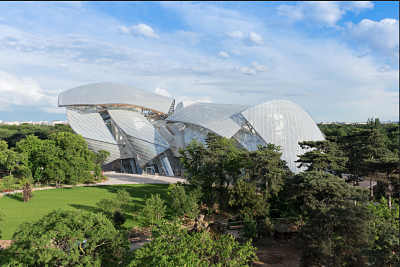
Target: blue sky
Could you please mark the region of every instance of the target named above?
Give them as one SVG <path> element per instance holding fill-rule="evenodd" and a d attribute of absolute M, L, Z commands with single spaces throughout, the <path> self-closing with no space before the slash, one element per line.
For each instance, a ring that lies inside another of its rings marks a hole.
<path fill-rule="evenodd" d="M 65 109 L 57 107 L 57 98 L 61 91 L 81 85 L 98 82 L 118 82 L 172 97 L 179 101 L 225 103 L 255 105 L 275 99 L 287 99 L 299 105 L 309 112 L 316 122 L 327 121 L 366 121 L 370 116 L 384 120 L 399 120 L 399 2 L 368 2 L 22 2 L 0 2 L 0 120 L 7 121 L 20 120 L 66 120 Z"/>

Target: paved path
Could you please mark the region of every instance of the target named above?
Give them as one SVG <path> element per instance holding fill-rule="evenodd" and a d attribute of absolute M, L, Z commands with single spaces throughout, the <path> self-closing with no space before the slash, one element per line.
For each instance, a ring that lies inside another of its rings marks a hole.
<path fill-rule="evenodd" d="M 109 178 L 109 180 L 105 182 L 99 183 L 97 184 L 100 185 L 125 184 L 139 184 L 160 183 L 164 183 L 170 184 L 168 183 L 184 182 L 185 180 L 179 177 L 173 176 L 174 177 L 164 176 L 158 176 L 147 174 L 141 174 L 143 175 L 135 174 L 116 173 L 110 172 L 105 172 L 103 175 Z"/>
<path fill-rule="evenodd" d="M 179 181 L 184 182 L 185 180 L 179 177 L 159 176 L 152 175 L 146 174 L 141 175 L 137 174 L 127 174 L 121 173 L 105 172 L 103 175 L 109 178 L 109 180 L 105 182 L 81 185 L 77 185 L 78 187 L 83 186 L 109 185 L 120 184 L 152 184 L 159 183 L 164 184 L 175 183 Z M 45 187 L 35 188 L 33 184 L 32 187 L 33 187 L 32 191 L 41 190 L 51 189 L 55 189 L 57 187 Z M 14 190 L 16 191 L 0 193 L 0 197 L 4 195 L 8 195 L 22 192 L 22 190 Z M 65 185 L 61 187 L 71 187 L 71 185 Z"/>

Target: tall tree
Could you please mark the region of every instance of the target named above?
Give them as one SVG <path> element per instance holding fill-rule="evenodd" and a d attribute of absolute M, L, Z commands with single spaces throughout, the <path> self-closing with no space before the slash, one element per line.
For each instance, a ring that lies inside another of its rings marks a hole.
<path fill-rule="evenodd" d="M 282 153 L 280 151 L 281 148 L 272 144 L 267 144 L 267 146 L 263 146 L 259 145 L 257 151 L 246 151 L 245 158 L 245 167 L 246 173 L 250 180 L 256 182 L 256 186 L 262 189 L 266 198 L 266 199 L 272 196 L 276 196 L 283 187 L 285 178 L 289 171 L 285 161 L 281 160 Z"/>
<path fill-rule="evenodd" d="M 368 172 L 368 168 L 366 166 L 366 160 L 371 159 L 376 159 L 384 156 L 387 151 L 385 141 L 380 131 L 376 129 L 371 130 L 365 129 L 354 129 L 351 133 L 339 140 L 341 146 L 349 160 L 346 165 L 346 167 L 349 171 L 351 175 L 348 180 L 352 182 L 354 186 L 358 184 Z"/>
<path fill-rule="evenodd" d="M 205 198 L 210 198 L 213 205 L 215 196 L 219 196 L 221 204 L 227 203 L 228 199 L 227 187 L 232 184 L 241 177 L 243 166 L 244 168 L 243 150 L 239 149 L 238 148 L 234 140 L 220 137 L 212 133 L 208 133 L 206 140 L 206 145 L 193 140 L 187 145 L 186 150 L 180 150 L 181 156 L 181 162 L 187 170 L 186 176 L 189 183 L 195 186 L 201 186 L 203 190 Z"/>
<path fill-rule="evenodd" d="M 299 142 L 300 147 L 303 149 L 307 149 L 308 151 L 302 155 L 297 156 L 300 158 L 295 163 L 300 163 L 298 168 L 307 167 L 306 171 L 322 171 L 331 173 L 335 175 L 340 175 L 346 171 L 345 165 L 348 159 L 341 150 L 339 150 L 337 145 L 335 142 L 331 142 L 327 140 L 322 141 L 311 141 Z"/>
<path fill-rule="evenodd" d="M 268 215 L 268 206 L 265 200 L 265 195 L 259 194 L 256 193 L 256 187 L 255 182 L 251 182 L 243 180 L 239 180 L 234 184 L 234 188 L 230 192 L 230 197 L 229 204 L 236 212 L 237 210 L 243 219 L 246 215 L 252 218 L 258 216 L 262 216 L 264 217 Z"/>
<path fill-rule="evenodd" d="M 376 159 L 371 159 L 367 161 L 368 168 L 373 172 L 377 172 L 383 174 L 384 174 L 383 179 L 380 180 L 387 186 L 387 192 L 386 190 L 388 205 L 389 209 L 391 209 L 391 197 L 393 192 L 392 179 L 391 179 L 393 174 L 398 173 L 399 173 L 399 159 L 398 155 L 389 154 L 387 157 Z"/>
<path fill-rule="evenodd" d="M 82 176 L 87 176 L 88 173 L 93 170 L 94 166 L 94 161 L 96 154 L 89 150 L 86 142 L 82 136 L 66 132 L 58 132 L 60 133 L 50 135 L 49 139 L 54 141 L 56 146 L 60 148 L 60 152 L 58 155 L 60 162 L 61 168 L 65 175 L 66 180 L 71 184 L 75 184 L 81 181 Z"/>
<path fill-rule="evenodd" d="M 365 204 L 355 204 L 349 200 L 367 201 L 367 191 L 364 189 L 347 185 L 344 181 L 337 177 L 328 173 L 311 171 L 305 172 L 295 175 L 290 184 L 293 198 L 302 198 L 304 202 L 303 208 L 306 212 L 306 224 L 302 227 L 298 236 L 303 243 L 302 251 L 301 266 L 319 266 L 324 265 L 328 267 L 341 265 L 362 266 L 366 264 L 366 257 L 361 254 L 362 249 L 371 247 L 373 239 L 373 230 L 370 221 L 372 215 Z"/>
<path fill-rule="evenodd" d="M 24 153 L 19 153 L 15 151 L 13 150 L 15 149 L 5 149 L 0 151 L 0 166 L 1 166 L 9 172 L 9 176 L 11 176 L 13 171 L 17 169 L 22 169 L 27 168 L 28 160 L 28 156 Z"/>

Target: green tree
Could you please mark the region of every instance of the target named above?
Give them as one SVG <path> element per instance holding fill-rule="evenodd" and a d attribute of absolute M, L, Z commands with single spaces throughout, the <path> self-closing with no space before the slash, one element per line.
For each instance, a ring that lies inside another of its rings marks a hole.
<path fill-rule="evenodd" d="M 4 225 L 3 224 L 5 223 L 5 215 L 4 213 L 0 211 L 0 227 Z M 1 233 L 1 228 L 0 231 L 0 238 L 2 238 Z M 1 256 L 0 257 L 1 260 Z M 1 252 L 0 254 L 1 255 Z"/>
<path fill-rule="evenodd" d="M 230 197 L 229 204 L 234 210 L 238 212 L 242 218 L 246 216 L 252 217 L 259 216 L 263 216 L 265 217 L 268 213 L 268 206 L 265 200 L 265 196 L 261 194 L 256 194 L 256 187 L 255 183 L 250 182 L 243 180 L 238 180 L 234 186 L 234 187 L 230 192 Z"/>
<path fill-rule="evenodd" d="M 364 254 L 369 257 L 369 264 L 374 267 L 383 266 L 399 266 L 399 205 L 394 202 L 392 209 L 389 209 L 388 204 L 386 199 L 382 197 L 379 203 L 376 205 L 372 203 L 368 205 L 371 211 L 374 215 L 373 224 L 374 225 L 375 239 L 372 248 L 364 250 Z"/>
<path fill-rule="evenodd" d="M 263 146 L 259 145 L 257 151 L 247 151 L 245 158 L 245 164 L 246 176 L 252 181 L 256 182 L 256 185 L 261 188 L 265 195 L 267 199 L 272 196 L 276 196 L 278 192 L 282 190 L 284 183 L 285 178 L 287 174 L 288 169 L 285 161 L 281 160 L 282 153 L 280 151 L 280 147 L 273 144 L 267 144 L 267 146 Z"/>
<path fill-rule="evenodd" d="M 7 149 L 8 147 L 8 145 L 6 141 L 2 140 L 0 140 L 0 152 Z"/>
<path fill-rule="evenodd" d="M 126 237 L 126 234 L 115 229 L 107 218 L 100 214 L 96 214 L 79 210 L 75 211 L 55 210 L 37 221 L 24 223 L 20 225 L 13 237 L 13 242 L 4 252 L 0 254 L 0 261 L 7 266 L 114 266 L 118 266 L 126 250 L 129 249 L 129 243 Z"/>
<path fill-rule="evenodd" d="M 76 184 L 81 181 L 81 177 L 87 176 L 88 173 L 94 169 L 94 161 L 96 154 L 89 150 L 86 142 L 82 136 L 66 132 L 58 132 L 60 133 L 50 135 L 49 139 L 54 141 L 56 146 L 60 149 L 58 156 L 60 162 L 61 168 L 67 181 L 72 184 Z"/>
<path fill-rule="evenodd" d="M 155 195 L 151 194 L 151 197 L 146 199 L 146 204 L 144 208 L 142 210 L 140 218 L 140 225 L 144 227 L 148 227 L 154 224 L 157 219 L 157 216 L 161 216 L 163 217 L 165 216 L 166 208 L 164 204 L 164 203 L 163 199 L 162 201 L 159 194 L 155 194 Z"/>
<path fill-rule="evenodd" d="M 373 171 L 376 172 L 384 174 L 384 178 L 380 181 L 383 181 L 387 186 L 387 190 L 386 192 L 387 196 L 387 200 L 389 209 L 391 209 L 391 197 L 393 193 L 392 180 L 392 175 L 396 173 L 399 173 L 399 157 L 396 155 L 387 155 L 387 157 L 376 159 L 367 160 L 368 168 Z"/>
<path fill-rule="evenodd" d="M 124 214 L 119 211 L 115 211 L 113 215 L 113 219 L 114 225 L 116 225 L 120 230 L 121 225 L 123 225 L 125 223 L 126 219 L 124 215 Z"/>
<path fill-rule="evenodd" d="M 179 217 L 184 216 L 186 212 L 186 208 L 187 198 L 186 191 L 184 187 L 178 183 L 174 184 L 175 183 L 171 183 L 168 188 L 168 192 L 167 193 L 170 199 L 170 205 L 173 210 L 175 215 Z"/>
<path fill-rule="evenodd" d="M 366 264 L 366 258 L 362 253 L 362 249 L 371 247 L 373 239 L 373 230 L 370 221 L 372 215 L 367 206 L 363 203 L 355 205 L 352 200 L 362 201 L 366 202 L 368 195 L 366 190 L 358 187 L 353 187 L 348 185 L 341 179 L 328 173 L 311 171 L 301 173 L 297 175 L 292 179 L 291 188 L 293 198 L 302 198 L 304 202 L 303 208 L 306 212 L 306 224 L 302 226 L 298 237 L 303 243 L 302 249 L 301 266 L 338 266 L 342 265 L 363 266 Z"/>
<path fill-rule="evenodd" d="M 94 174 L 97 180 L 101 180 L 102 170 L 101 165 L 99 164 L 97 164 L 95 165 Z"/>
<path fill-rule="evenodd" d="M 39 163 L 38 154 L 39 150 L 44 146 L 51 144 L 54 145 L 54 142 L 50 141 L 45 141 L 40 139 L 36 136 L 32 134 L 31 135 L 27 135 L 26 138 L 22 139 L 21 141 L 16 143 L 16 151 L 20 153 L 25 153 L 28 157 L 28 166 L 31 172 L 33 177 L 38 181 L 42 178 L 40 174 L 41 170 L 42 170 L 41 167 L 44 167 Z"/>
<path fill-rule="evenodd" d="M 235 141 L 225 138 L 220 137 L 213 133 L 209 133 L 206 138 L 206 144 L 204 145 L 193 139 L 187 146 L 185 150 L 180 149 L 180 160 L 187 170 L 186 177 L 188 183 L 196 187 L 201 186 L 205 199 L 211 199 L 211 204 L 214 205 L 215 197 L 219 197 L 220 206 L 228 201 L 228 186 L 234 183 L 238 178 L 242 176 L 242 170 L 244 166 L 243 150 L 239 149 Z"/>
<path fill-rule="evenodd" d="M 27 161 L 27 155 L 24 153 L 19 153 L 11 149 L 0 150 L 0 166 L 1 166 L 9 172 L 9 176 L 11 176 L 12 172 L 16 169 L 21 169 L 26 168 L 28 162 Z"/>
<path fill-rule="evenodd" d="M 105 150 L 99 150 L 97 153 L 96 157 L 95 162 L 96 165 L 100 164 L 100 166 L 105 162 L 110 155 L 110 152 Z"/>
<path fill-rule="evenodd" d="M 159 226 L 152 229 L 153 241 L 149 243 L 145 243 L 143 247 L 134 251 L 128 266 L 144 267 L 151 266 L 170 266 L 203 267 L 210 266 L 233 267 L 246 266 L 248 262 L 257 259 L 254 252 L 255 248 L 251 246 L 249 241 L 241 245 L 236 241 L 232 235 L 223 235 L 216 239 L 212 239 L 208 233 L 204 231 L 189 234 L 187 229 L 182 229 L 178 222 L 174 222 Z"/>
<path fill-rule="evenodd" d="M 16 181 L 15 177 L 11 175 L 12 176 L 7 176 L 3 177 L 2 182 L 2 187 L 4 187 L 6 189 L 10 189 L 14 188 L 14 183 L 15 185 Z"/>
<path fill-rule="evenodd" d="M 347 162 L 346 167 L 349 171 L 351 175 L 348 180 L 352 182 L 354 186 L 358 185 L 359 181 L 363 179 L 364 176 L 368 174 L 369 169 L 366 163 L 367 160 L 378 159 L 385 156 L 388 151 L 386 147 L 385 140 L 382 134 L 379 130 L 375 129 L 371 130 L 365 129 L 355 129 L 350 133 L 344 137 L 340 141 L 342 148 L 349 160 Z"/>
<path fill-rule="evenodd" d="M 99 202 L 95 204 L 101 211 L 103 214 L 107 216 L 110 220 L 114 220 L 115 214 L 117 212 L 122 214 L 126 212 L 130 211 L 130 206 L 132 201 L 129 193 L 124 189 L 120 189 L 117 191 L 117 195 L 113 198 L 101 198 Z"/>
<path fill-rule="evenodd" d="M 336 143 L 325 140 L 323 141 L 311 141 L 299 142 L 300 148 L 309 150 L 302 155 L 298 155 L 299 159 L 295 163 L 301 163 L 297 166 L 300 168 L 305 167 L 307 171 L 323 171 L 331 173 L 336 175 L 340 175 L 346 171 L 345 165 L 348 160 L 347 158 L 341 150 L 339 150 Z"/>
<path fill-rule="evenodd" d="M 168 195 L 170 198 L 170 205 L 173 210 L 175 215 L 179 217 L 183 216 L 187 214 L 189 218 L 193 219 L 199 215 L 198 203 L 202 195 L 201 188 L 202 187 L 198 187 L 193 190 L 189 192 L 179 183 L 174 184 L 170 184 L 168 188 Z"/>
<path fill-rule="evenodd" d="M 250 239 L 256 236 L 257 232 L 258 232 L 256 220 L 254 218 L 250 217 L 246 214 L 244 218 L 243 219 L 243 227 L 239 229 L 239 231 L 238 232 L 241 237 L 250 238 Z"/>

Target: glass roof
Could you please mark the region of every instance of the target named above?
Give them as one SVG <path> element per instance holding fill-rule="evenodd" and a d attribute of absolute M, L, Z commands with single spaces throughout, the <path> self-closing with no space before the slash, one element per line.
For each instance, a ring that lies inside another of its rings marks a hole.
<path fill-rule="evenodd" d="M 107 110 L 111 118 L 119 128 L 125 135 L 125 137 L 136 154 L 141 166 L 145 165 L 149 161 L 170 147 L 169 143 L 164 138 L 152 124 L 141 114 L 133 108 L 125 107 L 108 107 Z"/>
<path fill-rule="evenodd" d="M 162 146 L 169 148 L 170 146 L 169 144 L 156 128 L 141 114 L 133 108 L 123 107 L 108 107 L 107 110 L 111 118 L 118 126 L 122 130 L 129 136 Z"/>
<path fill-rule="evenodd" d="M 98 112 L 95 107 L 67 107 L 67 115 L 68 121 L 70 125 L 74 132 L 81 135 L 85 138 L 96 140 L 108 143 L 117 145 L 117 143 Z"/>
<path fill-rule="evenodd" d="M 307 141 L 313 141 L 324 140 L 324 137 L 313 119 L 304 109 L 292 102 L 285 100 L 273 100 L 261 104 L 248 109 L 241 113 L 259 135 L 263 138 L 266 143 L 272 143 L 281 146 L 283 150 L 282 159 L 288 161 L 288 166 L 292 172 L 297 173 L 301 171 L 296 165 L 295 161 L 298 159 L 298 155 L 304 154 L 307 150 L 301 148 L 298 144 L 298 142 Z"/>
<path fill-rule="evenodd" d="M 174 99 L 126 85 L 117 83 L 110 83 L 97 83 L 85 85 L 66 90 L 60 93 L 58 101 L 59 106 L 90 105 L 106 105 L 111 104 L 118 105 L 129 105 L 141 107 L 163 113 L 168 114 L 173 103 Z"/>
<path fill-rule="evenodd" d="M 179 122 L 197 125 L 215 133 L 223 137 L 231 138 L 246 122 L 240 113 L 245 110 L 251 107 L 251 106 L 246 105 L 216 104 L 214 103 L 195 103 L 180 109 L 166 119 L 168 121 Z"/>

